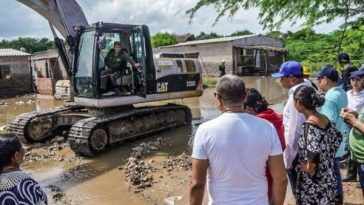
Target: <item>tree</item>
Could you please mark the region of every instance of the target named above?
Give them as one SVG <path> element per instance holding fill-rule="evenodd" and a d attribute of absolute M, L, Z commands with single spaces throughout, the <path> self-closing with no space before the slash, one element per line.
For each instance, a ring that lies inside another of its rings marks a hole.
<path fill-rule="evenodd" d="M 0 48 L 12 48 L 18 50 L 23 47 L 24 48 L 26 49 L 26 52 L 32 54 L 36 52 L 43 51 L 54 48 L 54 46 L 53 42 L 46 38 L 39 39 L 26 37 L 27 38 L 19 38 L 16 40 L 10 40 L 12 41 L 6 40 L 2 40 L 0 43 Z"/>
<path fill-rule="evenodd" d="M 208 0 L 198 0 L 195 6 L 187 11 L 186 13 L 190 15 L 190 19 L 191 21 L 198 10 L 203 7 L 208 6 L 214 6 L 218 14 L 215 19 L 215 23 L 223 16 L 227 15 L 232 18 L 240 9 L 247 10 L 251 8 L 260 8 L 259 17 L 259 22 L 263 25 L 264 29 L 267 28 L 271 30 L 275 28 L 279 28 L 286 19 L 294 24 L 297 20 L 302 18 L 305 19 L 305 24 L 309 26 L 316 25 L 322 23 L 327 23 L 331 22 L 338 17 L 344 17 L 346 24 L 349 19 L 356 19 L 364 16 L 364 0 L 283 0 Z"/>
<path fill-rule="evenodd" d="M 278 38 L 276 39 L 280 38 L 284 38 L 285 37 L 283 33 L 279 31 L 271 31 L 267 33 L 264 35 L 274 38 Z"/>
<path fill-rule="evenodd" d="M 196 36 L 196 40 L 204 40 L 209 39 L 220 38 L 224 36 L 218 34 L 214 32 L 210 32 L 209 34 L 203 33 L 205 32 L 199 32 L 201 33 Z"/>
<path fill-rule="evenodd" d="M 245 30 L 239 31 L 237 31 L 229 35 L 230 37 L 237 36 L 248 35 L 253 34 L 253 33 L 246 29 Z"/>
<path fill-rule="evenodd" d="M 163 33 L 159 33 L 161 32 L 157 33 L 151 38 L 152 42 L 152 45 L 155 49 L 156 47 L 172 45 L 177 43 L 176 36 L 172 34 L 166 33 L 168 32 Z"/>

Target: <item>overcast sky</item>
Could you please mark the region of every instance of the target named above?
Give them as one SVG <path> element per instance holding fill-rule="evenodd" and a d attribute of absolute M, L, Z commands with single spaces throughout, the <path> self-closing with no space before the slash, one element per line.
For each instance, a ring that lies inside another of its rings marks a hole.
<path fill-rule="evenodd" d="M 213 8 L 202 8 L 196 15 L 192 24 L 188 23 L 189 17 L 184 13 L 195 4 L 198 0 L 77 0 L 84 12 L 90 24 L 99 21 L 126 24 L 144 24 L 148 25 L 152 35 L 158 32 L 166 32 L 178 34 L 192 33 L 196 35 L 202 31 L 206 33 L 213 32 L 226 35 L 241 30 L 247 29 L 255 33 L 266 33 L 258 23 L 257 17 L 258 13 L 258 9 L 252 9 L 248 11 L 241 10 L 234 18 L 233 20 L 226 18 L 221 19 L 215 26 L 212 26 L 216 13 Z M 11 39 L 19 37 L 34 37 L 39 38 L 43 37 L 52 38 L 52 35 L 46 20 L 36 12 L 15 0 L 0 0 L 0 39 Z M 338 28 L 340 20 L 330 25 L 323 25 L 315 28 L 316 31 L 322 33 L 328 33 Z M 295 31 L 299 30 L 301 25 L 290 26 L 290 23 L 285 23 L 280 31 L 286 32 L 288 30 Z"/>

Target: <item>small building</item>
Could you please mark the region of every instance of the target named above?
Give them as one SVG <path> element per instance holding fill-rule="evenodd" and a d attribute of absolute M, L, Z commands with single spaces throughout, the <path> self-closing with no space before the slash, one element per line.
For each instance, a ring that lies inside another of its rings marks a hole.
<path fill-rule="evenodd" d="M 62 80 L 69 80 L 67 72 L 61 60 L 57 51 L 53 49 L 49 50 L 35 53 L 31 56 L 31 65 L 33 69 L 33 76 L 35 76 L 35 83 L 39 94 L 44 95 L 54 95 L 56 91 L 56 85 L 57 81 Z"/>
<path fill-rule="evenodd" d="M 31 70 L 29 67 L 29 58 L 30 54 L 18 50 L 12 49 L 0 49 L 0 97 L 10 96 L 14 96 L 20 94 L 32 93 L 32 77 Z"/>
<path fill-rule="evenodd" d="M 205 68 L 204 73 L 205 75 L 214 76 L 219 76 L 219 65 L 224 61 L 225 63 L 226 73 L 229 73 L 243 76 L 252 75 L 267 75 L 278 70 L 280 65 L 283 61 L 288 52 L 284 47 L 283 43 L 281 40 L 258 34 L 251 35 L 247 35 L 203 40 L 189 41 L 173 45 L 160 47 L 154 50 L 157 52 L 198 52 Z"/>

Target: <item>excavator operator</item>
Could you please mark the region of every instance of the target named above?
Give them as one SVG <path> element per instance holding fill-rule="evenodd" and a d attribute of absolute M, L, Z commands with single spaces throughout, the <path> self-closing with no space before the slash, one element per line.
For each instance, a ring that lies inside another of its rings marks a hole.
<path fill-rule="evenodd" d="M 120 95 L 128 95 L 127 91 L 131 88 L 122 86 L 117 84 L 117 79 L 122 78 L 123 75 L 131 75 L 130 71 L 127 65 L 128 61 L 132 66 L 134 68 L 139 68 L 140 64 L 135 62 L 132 58 L 130 58 L 125 47 L 122 42 L 116 41 L 118 42 L 114 42 L 114 48 L 110 50 L 104 60 L 105 64 L 105 70 L 101 72 L 101 79 L 100 88 L 106 92 L 108 83 L 110 80 L 113 87 L 113 91 L 109 91 L 101 95 L 107 96 L 115 94 Z"/>

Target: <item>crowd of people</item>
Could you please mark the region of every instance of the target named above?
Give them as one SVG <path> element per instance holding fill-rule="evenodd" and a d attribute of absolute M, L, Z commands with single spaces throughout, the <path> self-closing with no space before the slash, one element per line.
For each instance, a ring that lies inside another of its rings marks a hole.
<path fill-rule="evenodd" d="M 243 80 L 238 76 L 227 74 L 221 77 L 216 85 L 215 104 L 222 114 L 218 117 L 200 125 L 195 134 L 192 155 L 192 175 L 189 193 L 191 205 L 202 205 L 204 194 L 207 185 L 209 204 L 259 204 L 263 205 L 284 203 L 287 185 L 289 183 L 297 204 L 343 205 L 344 199 L 343 182 L 356 181 L 359 174 L 359 182 L 364 198 L 364 65 L 358 70 L 351 65 L 349 55 L 343 53 L 338 55 L 341 72 L 332 65 L 327 65 L 321 68 L 318 74 L 311 76 L 309 70 L 296 61 L 286 61 L 280 67 L 279 72 L 271 74 L 273 78 L 279 78 L 283 87 L 288 90 L 288 97 L 282 115 L 269 108 L 268 103 L 262 95 L 254 88 L 246 89 Z M 341 178 L 340 165 L 348 157 L 348 173 L 346 177 Z M 317 85 L 308 78 L 309 76 L 317 79 Z"/>

